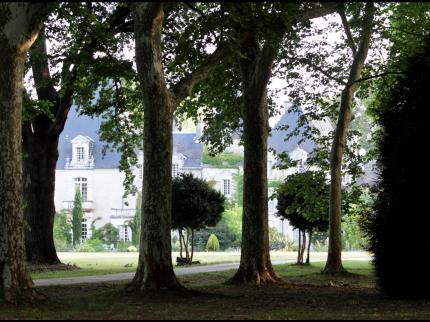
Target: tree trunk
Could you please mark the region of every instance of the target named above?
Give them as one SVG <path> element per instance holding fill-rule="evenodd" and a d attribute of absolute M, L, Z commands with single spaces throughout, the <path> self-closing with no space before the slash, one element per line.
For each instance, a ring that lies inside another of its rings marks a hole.
<path fill-rule="evenodd" d="M 191 232 L 191 254 L 190 259 L 191 263 L 193 261 L 194 251 L 194 229 L 192 229 Z"/>
<path fill-rule="evenodd" d="M 22 134 L 21 130 L 22 118 L 22 94 L 24 70 L 24 64 L 28 50 L 36 38 L 41 26 L 38 22 L 34 21 L 34 14 L 43 8 L 26 3 L 16 4 L 9 4 L 1 3 L 0 8 L 0 42 L 2 62 L 0 70 L 0 188 L 0 300 L 11 302 L 18 302 L 24 299 L 33 299 L 35 294 L 32 288 L 32 282 L 27 270 L 25 262 L 25 253 L 22 187 Z"/>
<path fill-rule="evenodd" d="M 186 229 L 186 240 L 184 236 L 184 246 L 186 255 L 186 259 L 189 260 L 189 235 L 189 231 L 190 230 Z"/>
<path fill-rule="evenodd" d="M 54 243 L 53 229 L 55 216 L 55 206 L 54 202 L 55 186 L 55 176 L 56 164 L 58 157 L 58 137 L 38 137 L 31 133 L 24 133 L 23 146 L 25 154 L 23 163 L 24 175 L 24 198 L 26 205 L 24 209 L 24 216 L 26 221 L 29 226 L 25 234 L 27 261 L 36 264 L 58 264 L 60 261 L 57 255 Z"/>
<path fill-rule="evenodd" d="M 306 230 L 303 230 L 302 235 L 303 233 L 303 239 L 301 255 L 301 264 L 303 264 L 304 260 L 304 256 L 306 249 L 307 238 L 306 237 Z"/>
<path fill-rule="evenodd" d="M 171 204 L 172 142 L 172 131 L 173 113 L 175 106 L 171 94 L 167 88 L 164 77 L 162 61 L 161 38 L 164 15 L 161 3 L 134 3 L 133 8 L 133 14 L 135 30 L 136 54 L 137 67 L 144 98 L 144 156 L 143 203 L 142 232 L 139 263 L 135 277 L 131 284 L 132 289 L 177 289 L 181 287 L 173 271 L 171 251 Z"/>
<path fill-rule="evenodd" d="M 261 49 L 255 38 L 252 36 L 243 43 L 241 50 L 245 58 L 240 59 L 244 107 L 243 115 L 244 155 L 244 177 L 242 237 L 241 260 L 239 270 L 232 279 L 231 283 L 254 283 L 258 285 L 272 283 L 279 279 L 275 273 L 270 260 L 268 216 L 268 192 L 267 169 L 267 142 L 269 126 L 268 121 L 267 90 L 267 85 L 269 78 L 260 69 L 271 70 L 273 61 L 264 63 L 260 61 Z"/>
<path fill-rule="evenodd" d="M 301 262 L 300 258 L 302 246 L 301 247 L 302 243 L 301 241 L 302 239 L 302 233 L 300 229 L 299 230 L 299 238 L 298 249 L 297 264 L 300 264 Z"/>
<path fill-rule="evenodd" d="M 313 233 L 312 232 L 312 228 L 309 232 L 309 236 L 308 247 L 307 255 L 306 264 L 310 265 L 310 253 L 312 238 Z"/>
<path fill-rule="evenodd" d="M 352 106 L 354 95 L 359 87 L 359 82 L 370 44 L 372 32 L 373 19 L 375 8 L 373 3 L 367 3 L 366 5 L 360 43 L 351 66 L 348 82 L 342 92 L 338 119 L 331 151 L 330 160 L 330 171 L 331 177 L 330 196 L 329 219 L 329 245 L 327 262 L 324 271 L 326 273 L 342 273 L 344 270 L 342 263 L 342 244 L 341 221 L 342 214 L 341 210 L 342 188 L 342 162 L 346 144 L 346 140 L 352 118 Z"/>
<path fill-rule="evenodd" d="M 183 252 L 182 241 L 182 229 L 178 229 L 179 234 L 180 250 L 180 258 L 184 257 L 183 256 Z"/>

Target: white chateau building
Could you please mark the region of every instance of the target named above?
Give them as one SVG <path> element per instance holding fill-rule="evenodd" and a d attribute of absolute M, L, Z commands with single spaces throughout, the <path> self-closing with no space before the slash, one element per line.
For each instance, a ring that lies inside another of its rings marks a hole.
<path fill-rule="evenodd" d="M 105 143 L 100 141 L 98 131 L 100 127 L 101 119 L 80 115 L 73 108 L 69 113 L 68 120 L 59 141 L 59 158 L 57 163 L 56 178 L 55 204 L 57 211 L 72 211 L 75 191 L 75 187 L 79 185 L 82 196 L 82 202 L 84 210 L 83 233 L 83 240 L 91 235 L 90 225 L 95 219 L 95 226 L 99 227 L 111 222 L 115 227 L 119 228 L 121 240 L 130 241 L 132 233 L 126 222 L 132 220 L 135 214 L 136 204 L 136 196 L 130 196 L 125 200 L 123 199 L 124 189 L 123 185 L 124 173 L 119 171 L 120 154 L 115 151 L 107 151 L 103 158 L 102 149 Z M 172 167 L 172 175 L 176 176 L 182 172 L 192 173 L 197 177 L 214 183 L 216 189 L 222 192 L 229 199 L 234 196 L 236 189 L 234 177 L 238 174 L 243 174 L 243 161 L 235 168 L 218 168 L 202 163 L 203 144 L 199 142 L 201 127 L 197 125 L 197 130 L 193 133 L 173 132 L 173 141 L 174 149 Z M 273 129 L 267 145 L 278 152 L 287 152 L 292 160 L 299 160 L 297 167 L 286 170 L 275 169 L 276 159 L 272 152 L 268 152 L 268 181 L 281 180 L 294 173 L 302 171 L 306 168 L 306 162 L 309 155 L 316 147 L 314 142 L 303 137 L 303 131 L 297 136 L 290 138 L 286 143 L 285 138 L 288 132 L 295 128 L 301 113 L 287 110 Z M 269 225 L 276 228 L 291 240 L 296 241 L 297 235 L 287 221 L 283 221 L 276 217 L 276 200 L 269 200 Z M 143 152 L 139 152 L 139 166 L 135 169 L 135 186 L 141 191 L 143 176 Z M 324 133 L 331 130 L 333 125 L 328 122 L 310 123 Z M 240 136 L 236 136 L 233 144 L 227 151 L 243 154 L 243 147 L 238 144 Z M 363 181 L 370 181 L 373 177 L 373 173 L 369 167 L 366 171 Z M 276 129 L 281 126 L 288 125 L 288 131 Z M 269 196 L 273 193 L 273 189 L 269 187 Z"/>
<path fill-rule="evenodd" d="M 56 177 L 55 204 L 57 211 L 66 211 L 71 212 L 76 188 L 78 184 L 82 195 L 82 203 L 84 211 L 83 230 L 83 239 L 89 238 L 91 233 L 90 224 L 95 220 L 95 226 L 100 227 L 108 223 L 113 224 L 120 232 L 120 240 L 130 241 L 132 232 L 126 221 L 132 220 L 135 214 L 137 196 L 129 196 L 123 200 L 124 191 L 123 182 L 125 175 L 119 169 L 120 153 L 110 150 L 103 157 L 102 150 L 106 142 L 101 142 L 98 133 L 101 123 L 99 118 L 80 115 L 73 107 L 68 116 L 68 120 L 59 140 L 59 158 L 57 162 Z M 220 191 L 228 198 L 232 198 L 235 191 L 235 183 L 234 176 L 239 173 L 239 168 L 217 168 L 202 164 L 203 144 L 198 141 L 199 133 L 184 133 L 174 131 L 173 136 L 174 149 L 172 167 L 172 175 L 176 176 L 182 172 L 193 173 L 196 177 L 204 179 L 215 184 L 215 188 Z M 135 186 L 141 191 L 143 176 L 143 152 L 139 152 L 139 165 L 135 169 Z"/>

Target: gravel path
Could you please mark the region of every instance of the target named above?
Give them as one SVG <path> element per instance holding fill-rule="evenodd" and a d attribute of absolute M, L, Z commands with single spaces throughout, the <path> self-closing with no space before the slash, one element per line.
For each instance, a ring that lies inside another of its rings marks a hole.
<path fill-rule="evenodd" d="M 72 277 L 62 278 L 48 279 L 34 280 L 35 286 L 70 285 L 78 284 L 99 283 L 112 282 L 131 281 L 133 278 L 135 273 L 116 273 L 118 274 L 113 274 L 97 276 Z M 218 272 L 236 269 L 239 267 L 239 263 L 228 263 L 226 264 L 222 264 L 203 266 L 176 268 L 174 271 L 177 276 L 202 273 Z M 272 264 L 277 265 L 291 263 L 295 261 L 272 261 Z M 357 258 L 348 258 L 348 260 L 365 260 L 367 258 L 359 257 Z M 314 262 L 322 262 L 322 260 L 315 260 Z"/>

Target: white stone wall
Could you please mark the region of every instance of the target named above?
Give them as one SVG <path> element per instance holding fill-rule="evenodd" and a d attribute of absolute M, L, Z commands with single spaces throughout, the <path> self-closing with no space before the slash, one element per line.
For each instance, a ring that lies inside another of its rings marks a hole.
<path fill-rule="evenodd" d="M 124 189 L 123 184 L 124 174 L 117 169 L 103 169 L 77 170 L 69 169 L 65 170 L 57 168 L 56 175 L 55 204 L 57 212 L 63 209 L 67 208 L 65 201 L 73 201 L 75 192 L 75 178 L 80 177 L 87 178 L 88 188 L 88 204 L 93 210 L 84 212 L 84 217 L 88 219 L 90 224 L 95 219 L 99 217 L 102 219 L 96 221 L 95 226 L 100 227 L 110 222 L 116 226 L 123 224 L 125 220 L 117 224 L 113 223 L 110 217 L 112 213 L 110 209 L 135 209 L 137 196 L 128 196 L 127 199 L 123 199 Z M 83 205 L 85 209 L 85 203 Z"/>
<path fill-rule="evenodd" d="M 214 188 L 224 194 L 224 180 L 230 180 L 230 184 L 231 184 L 230 188 L 231 192 L 230 195 L 225 195 L 229 199 L 234 197 L 236 190 L 236 186 L 234 178 L 234 175 L 238 174 L 239 170 L 236 168 L 221 168 L 203 167 L 202 172 L 202 179 L 209 181 L 215 181 L 216 183 Z"/>

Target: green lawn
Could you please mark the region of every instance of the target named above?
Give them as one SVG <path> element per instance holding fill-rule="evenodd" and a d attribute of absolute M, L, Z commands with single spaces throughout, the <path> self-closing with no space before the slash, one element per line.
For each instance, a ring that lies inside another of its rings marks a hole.
<path fill-rule="evenodd" d="M 41 302 L 19 307 L 0 305 L 0 319 L 158 319 L 430 319 L 430 301 L 402 301 L 388 299 L 379 294 L 375 286 L 372 268 L 368 261 L 351 261 L 344 261 L 344 266 L 353 274 L 340 277 L 327 276 L 319 274 L 324 263 L 318 263 L 312 266 L 276 265 L 275 270 L 286 282 L 274 285 L 261 287 L 224 285 L 226 281 L 233 275 L 235 271 L 179 276 L 180 282 L 188 288 L 186 292 L 169 292 L 165 291 L 136 293 L 126 292 L 124 283 L 113 283 L 39 288 L 39 291 L 46 295 L 48 299 Z"/>
<path fill-rule="evenodd" d="M 138 253 L 115 253 L 104 252 L 100 253 L 58 253 L 60 260 L 65 264 L 75 265 L 79 267 L 79 270 L 58 271 L 41 271 L 32 273 L 32 279 L 39 279 L 68 277 L 87 276 L 102 275 L 127 272 L 135 272 L 138 261 Z M 193 260 L 200 261 L 201 265 L 206 265 L 224 263 L 240 262 L 240 252 L 196 252 Z M 294 261 L 297 255 L 295 252 L 271 252 L 271 257 L 272 261 L 277 261 L 281 260 Z M 364 252 L 346 252 L 342 255 L 344 259 L 354 258 L 361 259 L 365 259 L 369 256 Z M 311 259 L 316 260 L 325 261 L 327 254 L 322 252 L 320 253 L 311 253 Z M 179 254 L 173 252 L 172 257 L 174 261 Z"/>

